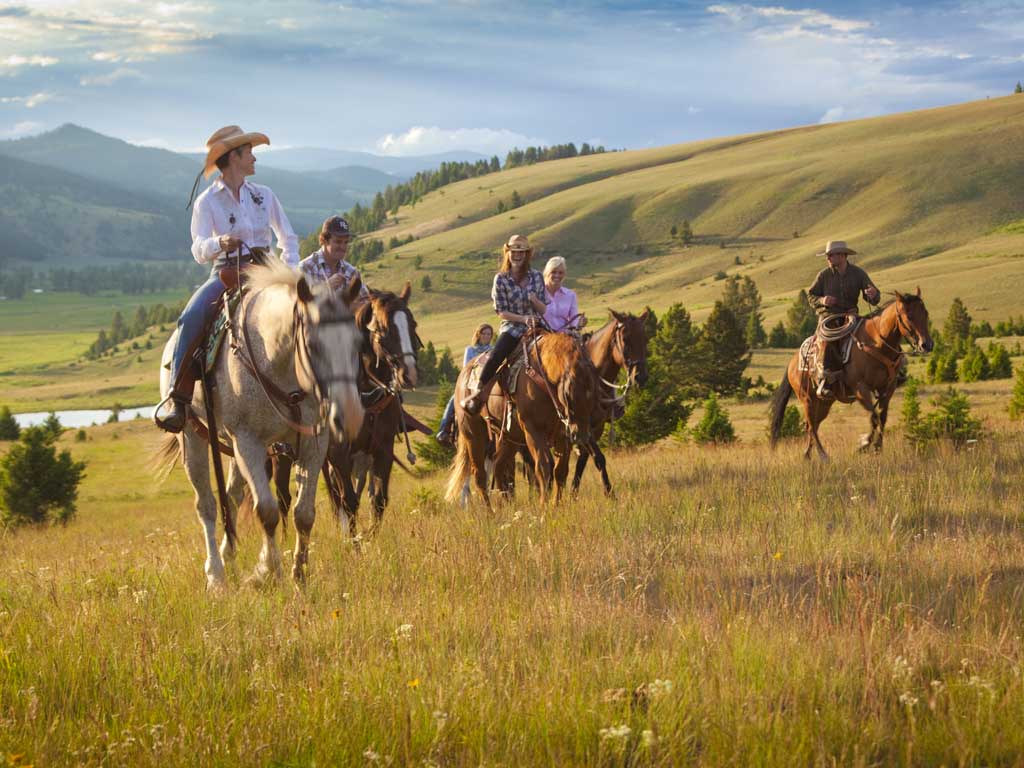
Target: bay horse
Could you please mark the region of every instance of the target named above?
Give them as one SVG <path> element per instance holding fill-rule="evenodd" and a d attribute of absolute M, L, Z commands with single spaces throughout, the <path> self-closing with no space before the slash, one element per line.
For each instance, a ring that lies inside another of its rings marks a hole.
<path fill-rule="evenodd" d="M 333 436 L 359 431 L 364 418 L 356 383 L 359 338 L 354 319 L 345 299 L 319 287 L 313 290 L 301 275 L 277 260 L 266 265 L 247 268 L 242 299 L 230 323 L 232 353 L 225 346 L 214 366 L 213 410 L 219 428 L 217 438 L 235 458 L 229 483 L 237 494 L 244 479 L 263 529 L 264 542 L 251 580 L 258 583 L 281 576 L 281 557 L 274 535 L 282 514 L 277 496 L 271 489 L 267 467 L 268 448 L 277 443 L 297 445 L 297 493 L 293 508 L 297 540 L 292 575 L 297 582 L 304 580 L 311 532 L 314 521 L 316 485 L 328 446 L 328 432 L 319 428 L 325 418 Z M 195 508 L 205 535 L 206 554 L 205 571 L 208 587 L 219 588 L 225 581 L 224 562 L 235 559 L 234 511 L 228 506 L 221 509 L 225 534 L 219 551 L 216 542 L 217 501 L 211 489 L 206 429 L 199 419 L 206 417 L 202 391 L 197 385 L 190 418 L 180 435 L 168 435 L 162 453 L 172 463 L 179 455 L 195 494 Z M 296 393 L 295 419 L 271 398 L 275 387 L 278 392 Z M 170 390 L 169 371 L 161 366 L 161 392 L 165 397 Z M 173 334 L 165 350 L 165 358 L 174 341 Z"/>
<path fill-rule="evenodd" d="M 585 450 L 591 443 L 592 413 L 597 397 L 597 386 L 592 366 L 574 339 L 566 334 L 545 333 L 528 337 L 524 343 L 527 365 L 517 372 L 511 397 L 516 419 L 522 430 L 533 464 L 542 504 L 551 498 L 551 487 L 555 486 L 554 501 L 559 501 L 567 479 L 569 454 L 574 444 Z M 457 451 L 447 484 L 446 498 L 451 503 L 458 499 L 465 481 L 472 476 L 473 483 L 485 505 L 490 508 L 486 466 L 491 440 L 486 419 L 488 415 L 496 416 L 499 422 L 505 420 L 504 381 L 493 388 L 487 402 L 479 414 L 472 414 L 462 408 L 462 402 L 468 394 L 471 372 L 482 365 L 485 355 L 481 355 L 459 373 L 455 390 L 455 416 L 458 427 Z M 501 477 L 506 469 L 495 460 L 495 477 Z M 514 459 L 514 450 L 502 454 Z M 554 456 L 556 452 L 560 456 L 556 465 Z"/>
<path fill-rule="evenodd" d="M 599 443 L 606 426 L 615 416 L 615 408 L 621 408 L 631 386 L 645 386 L 648 377 L 647 362 L 647 341 L 645 326 L 649 311 L 638 316 L 609 309 L 610 319 L 599 330 L 583 335 L 583 350 L 597 373 L 598 397 L 592 410 L 590 444 L 578 453 L 571 489 L 576 494 L 589 459 L 593 454 L 595 465 L 600 472 L 605 494 L 610 496 L 613 491 L 607 470 L 607 462 Z M 527 465 L 532 461 L 526 447 L 523 432 L 518 423 L 514 421 L 505 425 L 506 432 L 499 438 L 504 444 L 496 453 L 495 465 L 502 468 L 501 474 L 495 474 L 495 485 L 507 496 L 514 490 L 514 457 L 509 458 L 506 451 L 514 452 L 518 447 Z M 622 369 L 627 369 L 628 379 L 625 385 L 616 384 Z"/>
<path fill-rule="evenodd" d="M 361 427 L 349 440 L 331 440 L 327 454 L 325 477 L 338 518 L 344 513 L 350 535 L 356 536 L 356 518 L 363 481 L 356 486 L 352 477 L 356 468 L 369 463 L 369 491 L 374 517 L 371 534 L 378 530 L 387 505 L 391 471 L 395 462 L 394 443 L 402 433 L 404 416 L 401 393 L 404 389 L 415 388 L 418 380 L 417 351 L 421 345 L 416 330 L 416 321 L 409 307 L 412 286 L 407 282 L 400 294 L 371 290 L 367 301 L 355 311 L 355 322 L 360 335 L 359 387 L 367 415 Z"/>
<path fill-rule="evenodd" d="M 871 431 L 862 439 L 861 450 L 881 450 L 890 399 L 896 389 L 898 372 L 903 355 L 900 345 L 903 339 L 909 340 L 918 352 L 928 353 L 934 346 L 928 328 L 928 312 L 918 288 L 916 294 L 895 293 L 895 298 L 881 309 L 865 319 L 855 331 L 849 361 L 842 371 L 833 389 L 835 398 L 822 398 L 818 396 L 809 370 L 801 370 L 800 349 L 795 352 L 773 398 L 770 421 L 770 444 L 774 448 L 779 438 L 789 397 L 795 392 L 803 405 L 808 441 L 804 456 L 810 458 L 812 448 L 816 448 L 821 459 L 827 461 L 828 457 L 817 434 L 819 426 L 836 400 L 848 404 L 857 401 L 871 413 Z"/>

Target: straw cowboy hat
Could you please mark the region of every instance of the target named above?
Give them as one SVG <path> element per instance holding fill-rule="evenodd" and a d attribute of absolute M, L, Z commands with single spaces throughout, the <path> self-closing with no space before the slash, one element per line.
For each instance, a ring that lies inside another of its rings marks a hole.
<path fill-rule="evenodd" d="M 203 171 L 204 178 L 208 178 L 217 170 L 216 161 L 224 155 L 234 149 L 247 144 L 254 146 L 265 144 L 269 146 L 270 140 L 265 134 L 253 132 L 243 132 L 238 125 L 224 126 L 209 137 L 206 144 L 208 150 Z"/>
<path fill-rule="evenodd" d="M 517 234 L 511 236 L 503 247 L 504 252 L 524 251 L 532 253 L 533 249 L 526 236 Z"/>
<path fill-rule="evenodd" d="M 820 256 L 825 256 L 837 254 L 855 255 L 857 252 L 849 248 L 845 241 L 839 240 L 829 241 L 826 243 L 825 250 L 817 255 Z"/>

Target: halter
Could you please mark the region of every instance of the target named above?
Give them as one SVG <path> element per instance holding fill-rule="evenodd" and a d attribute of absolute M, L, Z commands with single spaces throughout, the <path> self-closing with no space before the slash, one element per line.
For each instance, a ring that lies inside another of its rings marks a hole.
<path fill-rule="evenodd" d="M 402 390 L 400 373 L 404 365 L 404 360 L 411 360 L 414 368 L 417 363 L 417 357 L 414 350 L 419 339 L 418 335 L 410 328 L 410 341 L 414 351 L 397 353 L 390 352 L 384 344 L 388 334 L 378 327 L 376 316 L 373 316 L 366 328 L 371 337 L 372 348 L 376 358 L 376 365 L 380 366 L 385 363 L 391 371 L 391 382 L 385 386 L 371 371 L 366 371 L 368 377 L 380 388 L 385 390 L 390 394 L 397 394 Z M 408 311 L 403 309 L 394 311 Z"/>
<path fill-rule="evenodd" d="M 626 353 L 625 324 L 617 320 L 613 331 L 612 354 L 618 353 L 622 366 L 626 368 L 628 374 L 626 383 L 622 385 L 609 381 L 603 377 L 598 377 L 602 384 L 610 388 L 614 396 L 608 402 L 614 404 L 619 404 L 623 403 L 637 376 L 637 369 L 641 361 L 635 358 L 630 358 Z M 622 390 L 620 394 L 614 395 L 618 390 Z"/>

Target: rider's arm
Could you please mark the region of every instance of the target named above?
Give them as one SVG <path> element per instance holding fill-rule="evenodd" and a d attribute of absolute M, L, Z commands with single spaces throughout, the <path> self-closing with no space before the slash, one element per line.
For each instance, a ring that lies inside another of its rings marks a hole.
<path fill-rule="evenodd" d="M 269 209 L 269 222 L 277 240 L 277 244 L 281 251 L 281 259 L 291 267 L 296 267 L 299 262 L 299 248 L 298 239 L 276 195 L 270 192 Z"/>
<path fill-rule="evenodd" d="M 829 305 L 826 302 L 824 283 L 825 272 L 824 270 L 818 274 L 814 283 L 807 290 L 808 300 L 811 307 L 817 311 Z"/>
<path fill-rule="evenodd" d="M 877 305 L 880 300 L 880 292 L 868 275 L 865 271 L 861 270 L 863 276 L 863 280 L 861 288 L 861 292 L 866 302 L 873 306 Z"/>
<path fill-rule="evenodd" d="M 214 233 L 214 222 L 209 200 L 209 195 L 200 198 L 193 207 L 191 224 L 192 244 L 191 251 L 196 262 L 200 264 L 206 264 L 214 261 L 221 252 L 221 245 L 219 239 Z"/>

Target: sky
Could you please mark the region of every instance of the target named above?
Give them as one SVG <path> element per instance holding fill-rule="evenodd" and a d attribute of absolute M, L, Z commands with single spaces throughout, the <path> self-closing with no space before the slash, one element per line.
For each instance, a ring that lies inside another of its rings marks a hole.
<path fill-rule="evenodd" d="M 71 122 L 135 143 L 184 151 L 200 151 L 208 136 L 224 124 L 268 133 L 274 147 L 328 147 L 406 156 L 462 149 L 501 155 L 514 146 L 586 141 L 612 148 L 636 148 L 816 123 L 859 118 L 1005 95 L 1024 77 L 1024 2 L 813 2 L 602 2 L 550 3 L 477 0 L 273 1 L 154 0 L 0 0 L 0 140 L 30 135 Z"/>

